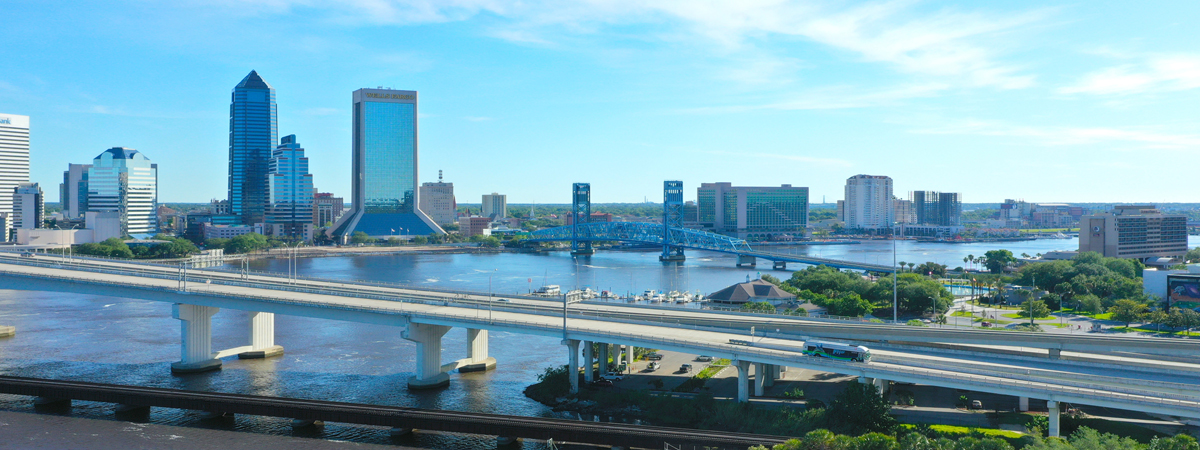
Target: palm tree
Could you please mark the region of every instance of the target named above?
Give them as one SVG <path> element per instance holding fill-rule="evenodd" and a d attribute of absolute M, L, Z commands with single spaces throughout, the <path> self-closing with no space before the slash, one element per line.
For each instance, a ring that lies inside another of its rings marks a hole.
<path fill-rule="evenodd" d="M 905 267 L 907 263 L 903 261 L 901 261 L 898 263 L 902 271 L 904 267 Z"/>
<path fill-rule="evenodd" d="M 977 260 L 973 254 L 969 254 L 967 257 L 968 262 L 972 264 Z"/>
<path fill-rule="evenodd" d="M 909 263 L 908 264 L 910 272 L 915 268 L 916 264 L 911 262 Z"/>

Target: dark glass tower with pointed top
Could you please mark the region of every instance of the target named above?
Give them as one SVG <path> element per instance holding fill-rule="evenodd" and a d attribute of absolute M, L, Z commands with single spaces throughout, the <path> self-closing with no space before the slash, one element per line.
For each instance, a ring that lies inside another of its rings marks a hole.
<path fill-rule="evenodd" d="M 274 89 L 253 70 L 232 91 L 230 115 L 228 197 L 231 213 L 237 216 L 242 224 L 251 225 L 264 222 L 264 210 L 269 198 L 269 164 L 277 137 L 277 107 Z"/>

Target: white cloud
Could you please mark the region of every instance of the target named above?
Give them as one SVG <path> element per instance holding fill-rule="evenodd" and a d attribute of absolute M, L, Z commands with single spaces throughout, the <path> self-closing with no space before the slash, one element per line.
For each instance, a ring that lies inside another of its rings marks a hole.
<path fill-rule="evenodd" d="M 224 0 L 228 3 L 251 2 L 264 13 L 306 9 L 330 10 L 340 23 L 398 24 L 434 23 L 465 20 L 480 16 L 500 19 L 488 24 L 488 35 L 518 43 L 545 45 L 557 42 L 562 36 L 586 36 L 628 25 L 651 25 L 654 31 L 636 33 L 633 39 L 659 39 L 690 46 L 695 50 L 732 58 L 734 67 L 727 72 L 733 78 L 755 81 L 751 67 L 740 70 L 735 66 L 747 52 L 762 51 L 788 65 L 789 59 L 775 44 L 807 40 L 850 53 L 863 61 L 887 64 L 901 72 L 949 79 L 956 84 L 1011 89 L 1032 86 L 1034 77 L 1023 73 L 1021 67 L 1000 63 L 996 41 L 1013 42 L 1012 31 L 1045 18 L 1052 10 L 1042 9 L 1019 13 L 964 12 L 950 7 L 927 13 L 916 0 L 893 0 L 850 6 L 835 1 L 803 2 L 776 0 L 753 0 L 705 2 L 690 0 L 576 0 L 510 0 L 270 0 L 261 5 L 259 0 Z"/>
<path fill-rule="evenodd" d="M 680 110 L 686 113 L 730 113 L 757 110 L 820 110 L 865 108 L 898 104 L 903 100 L 935 96 L 951 86 L 931 82 L 930 84 L 910 85 L 868 91 L 850 86 L 841 86 L 810 90 L 793 95 L 787 99 L 755 104 L 749 104 L 695 108 Z"/>
<path fill-rule="evenodd" d="M 1129 94 L 1186 90 L 1200 88 L 1200 55 L 1171 55 L 1152 57 L 1142 64 L 1127 64 L 1108 68 L 1085 75 L 1076 84 L 1059 89 L 1059 92 L 1067 94 L 1092 94 L 1096 95 Z"/>
<path fill-rule="evenodd" d="M 968 120 L 948 121 L 940 126 L 915 129 L 910 132 L 921 134 L 954 134 L 1015 137 L 1035 140 L 1047 145 L 1087 145 L 1111 143 L 1128 143 L 1141 144 L 1138 149 L 1194 149 L 1200 146 L 1200 135 L 1178 134 L 1165 132 L 1150 128 L 1075 127 L 1065 126 L 1040 126 L 1018 125 L 995 121 Z"/>

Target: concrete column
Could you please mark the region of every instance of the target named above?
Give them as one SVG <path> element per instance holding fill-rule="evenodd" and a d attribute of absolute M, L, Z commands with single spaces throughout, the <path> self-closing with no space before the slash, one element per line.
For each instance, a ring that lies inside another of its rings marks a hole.
<path fill-rule="evenodd" d="M 600 343 L 599 345 L 598 372 L 602 376 L 607 372 L 607 368 L 610 348 L 609 344 L 605 343 Z"/>
<path fill-rule="evenodd" d="M 626 363 L 629 370 L 632 370 L 633 362 L 634 364 L 635 354 L 634 347 L 631 345 L 626 345 Z"/>
<path fill-rule="evenodd" d="M 1029 398 L 1027 397 L 1019 397 L 1019 411 L 1025 412 L 1029 411 Z"/>
<path fill-rule="evenodd" d="M 447 386 L 449 382 L 448 374 L 442 371 L 440 360 L 442 337 L 451 327 L 435 325 L 414 323 L 409 323 L 402 335 L 403 338 L 417 343 L 416 362 L 416 375 L 408 380 L 409 389 L 427 389 Z"/>
<path fill-rule="evenodd" d="M 1060 359 L 1061 355 L 1061 349 L 1051 348 L 1048 353 L 1049 357 L 1049 359 L 1056 360 Z"/>
<path fill-rule="evenodd" d="M 589 341 L 583 341 L 583 348 L 584 360 L 583 364 L 584 370 L 584 382 L 590 383 L 594 381 L 593 367 L 594 363 L 593 343 Z"/>
<path fill-rule="evenodd" d="M 1047 402 L 1049 421 L 1048 427 L 1049 425 L 1048 435 L 1052 437 L 1060 437 L 1060 414 L 1058 402 L 1052 400 Z"/>
<path fill-rule="evenodd" d="M 738 369 L 737 394 L 737 402 L 749 402 L 749 377 L 750 361 L 745 361 L 737 360 L 732 363 Z"/>
<path fill-rule="evenodd" d="M 760 363 L 754 363 L 754 395 L 761 398 L 764 394 L 766 376 L 765 371 L 766 364 Z"/>
<path fill-rule="evenodd" d="M 873 383 L 881 396 L 886 395 L 886 389 L 888 385 L 888 381 L 884 379 L 878 378 L 874 378 Z"/>
<path fill-rule="evenodd" d="M 776 377 L 777 369 L 778 365 L 765 364 L 764 376 L 765 378 L 764 382 L 764 386 L 769 388 L 774 386 Z"/>
<path fill-rule="evenodd" d="M 250 351 L 238 354 L 239 359 L 254 359 L 274 357 L 282 355 L 284 351 L 283 347 L 274 344 L 274 314 L 263 312 L 252 312 L 250 320 Z"/>
<path fill-rule="evenodd" d="M 567 368 L 567 372 L 570 383 L 570 393 L 574 394 L 579 392 L 579 349 L 580 341 L 568 339 L 561 342 L 568 346 L 569 360 Z"/>
<path fill-rule="evenodd" d="M 475 329 L 467 329 L 467 349 L 468 356 L 464 362 L 458 369 L 461 372 L 470 372 L 485 371 L 494 369 L 496 365 L 496 359 L 488 356 L 489 335 L 487 330 Z"/>
<path fill-rule="evenodd" d="M 774 379 L 778 380 L 782 380 L 786 371 L 786 367 L 779 365 L 774 365 L 775 370 Z"/>
<path fill-rule="evenodd" d="M 218 312 L 219 308 L 205 306 L 182 304 L 177 303 L 172 306 L 172 317 L 181 321 L 181 361 L 171 364 L 172 373 L 193 373 L 220 369 L 222 362 L 218 359 L 214 358 L 211 343 L 211 317 Z"/>

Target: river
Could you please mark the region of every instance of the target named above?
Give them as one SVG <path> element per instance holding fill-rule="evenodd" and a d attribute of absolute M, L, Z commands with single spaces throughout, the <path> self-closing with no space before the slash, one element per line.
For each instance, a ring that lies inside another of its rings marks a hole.
<path fill-rule="evenodd" d="M 406 380 L 413 372 L 414 346 L 401 338 L 398 328 L 276 315 L 276 343 L 285 347 L 285 356 L 264 360 L 227 359 L 221 371 L 187 376 L 171 376 L 168 364 L 179 359 L 179 323 L 170 316 L 170 304 L 90 295 L 0 290 L 0 325 L 16 325 L 18 335 L 0 341 L 0 374 L 162 387 L 533 416 L 567 417 L 525 397 L 522 392 L 546 366 L 565 363 L 567 355 L 558 339 L 501 333 L 490 335 L 490 354 L 499 361 L 496 371 L 452 375 L 449 388 L 433 391 L 407 391 Z M 711 292 L 766 272 L 786 279 L 788 272 L 771 270 L 768 262 L 756 269 L 734 267 L 735 256 L 704 252 L 689 252 L 686 263 L 660 264 L 657 252 L 601 251 L 591 257 L 571 258 L 567 253 L 409 254 L 312 258 L 297 261 L 299 274 L 323 278 L 358 279 L 425 286 L 523 293 L 547 283 L 623 293 L 649 289 Z M 962 265 L 962 257 L 1004 247 L 1019 255 L 1074 248 L 1078 242 L 1072 239 L 990 243 L 954 244 L 901 241 L 896 244 L 896 260 L 911 262 L 933 261 L 953 267 Z M 293 435 L 288 420 L 240 416 L 231 424 L 201 422 L 194 413 L 156 408 L 148 419 L 151 423 L 233 429 L 266 434 Z M 773 251 L 885 264 L 892 260 L 892 243 L 871 241 L 860 244 L 774 247 Z M 247 339 L 246 313 L 224 310 L 214 317 L 214 349 L 241 346 Z M 429 448 L 466 449 L 495 449 L 493 437 L 420 434 L 406 445 Z M 320 438 L 388 444 L 392 440 L 381 430 L 328 423 Z M 465 357 L 465 330 L 454 329 L 444 337 L 443 361 Z M 87 417 L 111 418 L 111 405 L 77 401 L 72 414 Z M 28 400 L 0 394 L 0 410 L 31 411 Z M 287 272 L 287 260 L 252 260 L 252 270 Z M 523 443 L 525 448 L 543 448 L 541 443 Z M 1190 246 L 1200 245 L 1194 236 Z"/>

